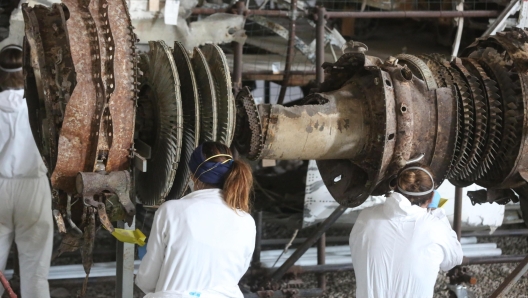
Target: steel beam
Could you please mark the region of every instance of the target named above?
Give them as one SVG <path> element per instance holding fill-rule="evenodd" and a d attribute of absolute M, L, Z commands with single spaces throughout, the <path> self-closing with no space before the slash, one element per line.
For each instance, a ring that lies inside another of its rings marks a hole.
<path fill-rule="evenodd" d="M 513 286 L 528 270 L 528 257 L 527 255 L 524 259 L 503 282 L 499 287 L 489 298 L 507 297 L 506 295 Z"/>
<path fill-rule="evenodd" d="M 275 271 L 271 277 L 271 280 L 278 281 L 286 272 L 309 248 L 315 244 L 315 243 L 328 229 L 347 209 L 347 207 L 341 205 L 336 208 L 328 218 L 320 224 L 317 228 L 295 252 Z"/>
<path fill-rule="evenodd" d="M 117 241 L 116 264 L 116 298 L 128 298 L 133 297 L 134 281 L 134 268 L 135 246 L 134 244 Z M 135 216 L 130 227 L 127 223 L 120 221 L 118 223 L 118 228 L 123 228 L 127 230 L 135 230 Z"/>

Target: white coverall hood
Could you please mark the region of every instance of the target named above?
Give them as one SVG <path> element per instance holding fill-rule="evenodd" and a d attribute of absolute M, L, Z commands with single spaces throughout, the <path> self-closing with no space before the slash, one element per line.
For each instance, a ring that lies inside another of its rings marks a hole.
<path fill-rule="evenodd" d="M 393 193 L 384 204 L 365 209 L 360 214 L 352 230 L 350 237 L 350 244 L 352 260 L 356 275 L 356 297 L 372 298 L 387 297 L 392 297 L 396 298 L 405 297 L 411 298 L 416 297 L 424 298 L 433 297 L 434 286 L 440 269 L 446 271 L 461 263 L 463 255 L 461 246 L 445 215 L 444 210 L 440 208 L 428 213 L 426 209 L 415 205 L 411 205 L 410 201 L 399 193 Z"/>

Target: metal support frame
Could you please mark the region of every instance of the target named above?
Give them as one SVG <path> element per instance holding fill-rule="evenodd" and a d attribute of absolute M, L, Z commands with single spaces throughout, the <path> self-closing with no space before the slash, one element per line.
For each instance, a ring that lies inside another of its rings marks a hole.
<path fill-rule="evenodd" d="M 234 56 L 233 67 L 233 76 L 232 80 L 234 92 L 235 95 L 241 90 L 242 86 L 242 79 L 243 63 L 242 59 L 243 51 L 243 43 L 236 42 L 232 42 Z M 238 1 L 235 5 L 236 9 L 236 13 L 239 15 L 243 15 L 246 10 L 245 1 Z"/>
<path fill-rule="evenodd" d="M 325 35 L 326 15 L 326 9 L 323 7 L 316 7 L 315 13 L 317 18 L 316 29 L 316 48 L 315 52 L 316 56 L 316 63 L 315 67 L 316 71 L 316 81 L 319 86 L 324 80 L 324 71 L 322 67 L 321 67 L 324 62 Z"/>
<path fill-rule="evenodd" d="M 323 265 L 325 264 L 326 244 L 326 237 L 325 233 L 323 233 L 318 241 L 317 248 L 317 264 L 319 265 Z M 326 290 L 326 277 L 324 273 L 320 273 L 318 276 L 318 287 L 324 290 Z"/>
<path fill-rule="evenodd" d="M 256 226 L 256 232 L 255 247 L 252 259 L 252 262 L 256 264 L 256 263 L 260 263 L 261 257 L 261 251 L 262 231 L 262 211 L 258 211 L 257 213 Z"/>
<path fill-rule="evenodd" d="M 462 214 L 463 192 L 463 188 L 461 187 L 456 187 L 455 190 L 455 201 L 454 214 L 453 225 L 453 229 L 456 233 L 458 238 L 459 241 L 461 237 L 461 220 Z"/>
<path fill-rule="evenodd" d="M 290 9 L 291 13 L 290 18 L 288 42 L 288 47 L 285 66 L 284 70 L 283 81 L 280 90 L 279 96 L 276 104 L 283 104 L 287 89 L 290 76 L 290 72 L 295 50 L 294 46 L 295 38 L 295 30 L 296 26 L 295 24 L 297 16 L 296 12 L 297 10 L 297 0 L 291 0 L 291 4 Z"/>
<path fill-rule="evenodd" d="M 507 297 L 506 295 L 512 287 L 528 270 L 528 257 L 527 255 L 524 259 L 503 282 L 497 289 L 489 298 Z"/>
<path fill-rule="evenodd" d="M 124 243 L 119 241 L 117 242 L 116 261 L 116 298 L 128 298 L 133 297 L 134 283 L 134 265 L 135 249 L 135 245 L 130 243 Z M 123 228 L 127 230 L 135 230 L 135 217 L 130 226 L 126 223 L 121 221 L 118 222 L 118 228 Z"/>
<path fill-rule="evenodd" d="M 513 14 L 518 11 L 521 6 L 522 1 L 518 0 L 511 0 L 510 4 L 503 10 L 493 24 L 491 24 L 481 37 L 487 37 L 491 35 L 496 35 L 494 34 L 498 31 L 502 31 L 504 29 L 505 23 L 509 16 Z"/>
<path fill-rule="evenodd" d="M 297 260 L 312 246 L 316 243 L 316 242 L 328 229 L 347 209 L 347 207 L 341 205 L 336 208 L 328 218 L 320 224 L 314 232 L 306 240 L 301 246 L 297 248 L 295 252 L 275 271 L 271 277 L 271 281 L 276 281 L 280 279 Z"/>

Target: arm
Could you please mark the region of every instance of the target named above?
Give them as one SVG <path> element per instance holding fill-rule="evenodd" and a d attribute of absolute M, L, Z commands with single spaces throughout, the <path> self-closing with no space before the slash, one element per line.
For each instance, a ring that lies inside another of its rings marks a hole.
<path fill-rule="evenodd" d="M 436 209 L 440 211 L 435 211 L 435 213 L 440 212 L 444 215 L 443 217 L 436 215 L 440 218 L 439 227 L 443 235 L 439 241 L 444 255 L 444 259 L 440 265 L 440 270 L 447 271 L 456 266 L 462 263 L 463 256 L 463 252 L 459 241 L 456 234 L 452 229 L 442 209 Z"/>
<path fill-rule="evenodd" d="M 146 294 L 154 292 L 158 281 L 165 253 L 166 243 L 166 237 L 168 234 L 168 227 L 166 221 L 166 209 L 163 204 L 155 214 L 150 235 L 147 244 L 147 252 L 143 258 L 138 270 L 135 282 L 138 287 Z"/>

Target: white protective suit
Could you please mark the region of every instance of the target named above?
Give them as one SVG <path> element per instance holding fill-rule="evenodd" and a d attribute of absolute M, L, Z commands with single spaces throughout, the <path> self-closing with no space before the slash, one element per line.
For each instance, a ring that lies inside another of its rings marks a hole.
<path fill-rule="evenodd" d="M 411 204 L 409 200 L 399 193 L 393 193 L 384 204 L 365 209 L 360 214 L 352 230 L 350 237 L 350 245 L 357 286 L 356 297 L 367 298 L 382 298 L 386 297 L 397 298 L 407 297 L 412 298 L 418 297 L 422 298 L 433 297 L 434 287 L 439 270 L 447 271 L 462 262 L 463 254 L 461 246 L 445 215 L 444 210 L 440 208 L 431 213 L 424 208 Z"/>
<path fill-rule="evenodd" d="M 155 215 L 147 246 L 147 252 L 140 265 L 137 275 L 136 284 L 150 298 L 172 297 L 177 298 L 196 297 L 205 298 L 242 298 L 243 296 L 238 286 L 238 282 L 249 267 L 255 243 L 256 228 L 253 218 L 247 212 L 231 210 L 223 199 L 223 191 L 219 189 L 206 189 L 193 192 L 179 200 L 168 201 L 161 205 Z"/>
<path fill-rule="evenodd" d="M 42 160 L 34 140 L 29 124 L 27 106 L 23 94 L 23 90 L 7 90 L 0 93 L 0 270 L 4 271 L 11 245 L 14 239 L 17 245 L 19 256 L 21 280 L 21 297 L 42 298 L 49 298 L 48 274 L 52 249 L 53 235 L 53 228 L 51 204 L 51 194 L 45 166 Z M 0 284 L 0 295 L 5 291 Z"/>

